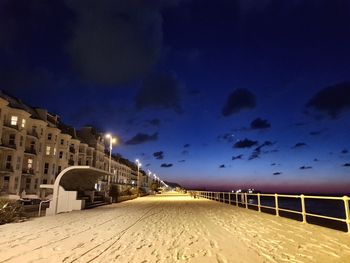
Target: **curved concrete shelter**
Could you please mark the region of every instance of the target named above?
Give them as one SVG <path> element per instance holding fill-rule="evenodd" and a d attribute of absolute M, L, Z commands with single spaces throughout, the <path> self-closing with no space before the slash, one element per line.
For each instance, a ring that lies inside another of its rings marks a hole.
<path fill-rule="evenodd" d="M 57 177 L 53 185 L 41 185 L 40 188 L 49 188 L 53 189 L 53 196 L 50 202 L 50 207 L 46 211 L 46 215 L 54 215 L 61 212 L 69 212 L 73 210 L 81 210 L 84 206 L 84 200 L 77 200 L 77 196 L 78 192 L 95 191 L 95 185 L 100 184 L 103 179 L 109 180 L 113 174 L 99 169 L 88 166 L 72 166 L 63 170 Z"/>

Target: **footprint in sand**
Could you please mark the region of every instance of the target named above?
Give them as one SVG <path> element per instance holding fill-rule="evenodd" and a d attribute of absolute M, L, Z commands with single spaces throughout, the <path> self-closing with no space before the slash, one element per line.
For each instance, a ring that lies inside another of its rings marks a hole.
<path fill-rule="evenodd" d="M 220 254 L 216 254 L 216 259 L 218 263 L 227 263 L 228 262 L 224 256 Z"/>
<path fill-rule="evenodd" d="M 210 240 L 210 244 L 211 248 L 218 248 L 219 247 L 216 241 L 214 240 Z"/>

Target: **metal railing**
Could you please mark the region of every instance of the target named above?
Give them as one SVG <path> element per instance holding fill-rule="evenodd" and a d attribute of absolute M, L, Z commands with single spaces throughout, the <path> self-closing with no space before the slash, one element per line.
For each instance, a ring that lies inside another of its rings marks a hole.
<path fill-rule="evenodd" d="M 251 207 L 256 207 L 258 212 L 264 212 L 263 209 L 272 211 L 276 216 L 281 216 L 279 212 L 284 212 L 292 214 L 300 215 L 303 223 L 309 223 L 307 219 L 312 218 L 325 219 L 345 223 L 347 232 L 350 233 L 350 219 L 349 202 L 350 198 L 346 195 L 341 197 L 329 196 L 325 196 L 299 195 L 273 194 L 249 193 L 212 192 L 207 191 L 190 191 L 192 197 L 200 197 L 225 203 L 239 207 L 243 207 L 247 209 Z M 310 212 L 307 208 L 305 200 L 319 200 L 317 201 L 328 200 L 339 201 L 343 203 L 344 214 L 345 218 L 324 215 Z M 299 199 L 301 201 L 294 203 L 300 205 L 300 211 L 280 206 L 282 199 L 291 199 L 295 200 Z M 274 205 L 265 205 L 261 198 L 270 198 L 269 202 L 271 203 L 271 198 Z"/>

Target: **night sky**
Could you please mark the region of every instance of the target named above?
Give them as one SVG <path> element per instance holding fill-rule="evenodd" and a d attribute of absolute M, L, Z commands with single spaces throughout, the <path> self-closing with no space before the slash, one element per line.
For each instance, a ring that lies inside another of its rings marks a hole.
<path fill-rule="evenodd" d="M 267 192 L 350 192 L 350 2 L 333 0 L 261 0 L 257 1 L 247 0 L 177 0 L 161 1 L 143 0 L 97 1 L 93 0 L 65 1 L 22 1 L 0 0 L 0 89 L 21 99 L 29 105 L 45 108 L 61 117 L 62 122 L 77 128 L 89 124 L 119 137 L 120 142 L 113 150 L 131 160 L 140 159 L 144 169 L 149 169 L 163 179 L 179 183 L 184 186 L 228 190 L 251 187 Z"/>

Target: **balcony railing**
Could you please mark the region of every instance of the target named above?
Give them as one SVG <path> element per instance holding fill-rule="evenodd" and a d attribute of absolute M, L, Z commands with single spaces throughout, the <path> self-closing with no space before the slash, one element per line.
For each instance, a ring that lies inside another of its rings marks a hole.
<path fill-rule="evenodd" d="M 0 173 L 9 173 L 14 172 L 14 170 L 12 166 L 10 165 L 2 165 L 4 166 L 0 166 Z"/>
<path fill-rule="evenodd" d="M 39 137 L 38 133 L 35 131 L 27 131 L 27 136 L 30 136 L 38 139 Z"/>
<path fill-rule="evenodd" d="M 0 144 L 0 147 L 11 149 L 15 149 L 14 150 L 16 149 L 16 144 L 14 144 L 10 143 L 12 144 L 4 142 Z"/>
<path fill-rule="evenodd" d="M 12 128 L 18 130 L 19 130 L 19 128 L 18 124 L 14 125 L 10 123 L 12 122 L 6 121 L 5 121 L 3 125 L 5 126 L 3 127 L 7 127 Z"/>
<path fill-rule="evenodd" d="M 75 153 L 75 148 L 73 147 L 69 147 L 69 152 L 71 153 Z"/>
<path fill-rule="evenodd" d="M 35 173 L 33 168 L 27 168 L 29 169 L 24 169 L 22 170 L 22 174 L 27 175 L 34 175 Z"/>
<path fill-rule="evenodd" d="M 316 224 L 337 229 L 341 228 L 349 233 L 350 233 L 350 217 L 349 204 L 350 198 L 347 196 L 338 197 L 332 196 L 316 196 L 302 195 L 269 194 L 251 193 L 241 193 L 219 192 L 197 191 L 190 191 L 191 195 L 221 202 L 231 205 L 233 204 L 238 207 L 243 207 L 247 209 L 253 209 L 259 212 L 264 212 L 280 216 L 296 219 L 295 217 L 300 217 L 300 221 L 304 223 L 309 223 Z M 335 216 L 325 215 L 326 211 L 320 210 L 320 204 L 315 205 L 318 209 L 316 213 L 312 205 L 311 201 L 323 202 L 325 205 L 330 206 L 329 202 L 335 201 L 339 202 L 338 206 L 331 205 L 332 208 L 337 207 L 337 214 L 343 214 L 343 216 Z M 345 228 L 336 226 L 339 223 L 346 226 Z"/>
<path fill-rule="evenodd" d="M 31 148 L 27 148 L 27 150 L 26 148 L 24 152 L 27 154 L 37 155 L 35 154 L 37 154 L 35 149 Z"/>

